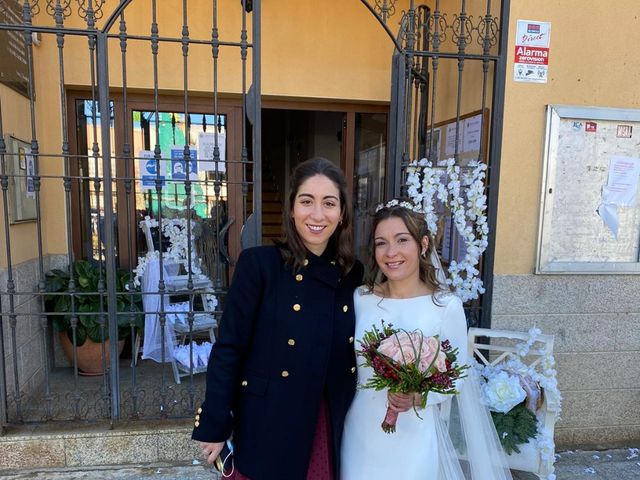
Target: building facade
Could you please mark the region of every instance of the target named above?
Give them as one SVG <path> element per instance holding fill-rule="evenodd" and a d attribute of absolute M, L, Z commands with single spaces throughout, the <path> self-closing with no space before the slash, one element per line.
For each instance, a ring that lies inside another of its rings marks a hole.
<path fill-rule="evenodd" d="M 10 427 L 32 422 L 141 420 L 190 417 L 202 393 L 202 364 L 171 362 L 166 340 L 177 335 L 176 346 L 209 340 L 211 325 L 217 321 L 235 259 L 243 246 L 269 242 L 278 235 L 290 169 L 307 157 L 326 156 L 344 168 L 353 195 L 357 254 L 366 256 L 368 215 L 376 203 L 405 191 L 407 162 L 424 157 L 436 161 L 452 157 L 463 166 L 476 159 L 486 163 L 490 240 L 480 268 L 487 293 L 467 306 L 471 325 L 522 331 L 535 326 L 554 336 L 559 383 L 565 399 L 562 418 L 556 429 L 556 441 L 563 446 L 608 445 L 640 439 L 638 366 L 640 310 L 638 275 L 535 274 L 544 168 L 546 107 L 553 104 L 638 109 L 640 94 L 629 82 L 640 69 L 627 45 L 639 20 L 600 5 L 579 9 L 576 2 L 497 2 L 431 1 L 422 6 L 409 1 L 385 2 L 185 1 L 64 2 L 7 2 L 0 20 L 4 83 L 0 84 L 3 195 L 1 276 L 2 330 L 0 385 L 0 422 Z M 543 21 L 552 24 L 547 83 L 525 83 L 513 81 L 517 20 Z M 84 377 L 74 347 L 66 360 L 59 331 L 70 338 L 97 335 L 102 376 Z M 439 243 L 453 259 L 462 252 L 451 227 Z M 68 268 L 70 261 L 84 271 L 55 283 L 49 271 Z M 156 268 L 162 286 L 145 287 L 144 269 Z M 457 133 L 476 119 L 477 131 L 469 145 Z M 153 361 L 147 351 L 154 340 L 161 344 Z M 625 0 L 625 12 L 640 12 L 631 0 Z M 124 338 L 124 352 L 106 338 Z M 598 42 L 597 31 L 607 32 L 607 42 Z"/>

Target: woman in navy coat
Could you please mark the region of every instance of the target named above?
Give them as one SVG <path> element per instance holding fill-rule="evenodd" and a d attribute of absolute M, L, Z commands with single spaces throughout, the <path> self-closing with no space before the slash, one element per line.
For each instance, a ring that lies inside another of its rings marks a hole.
<path fill-rule="evenodd" d="M 343 173 L 330 161 L 318 158 L 301 163 L 293 172 L 291 190 L 285 207 L 284 240 L 277 245 L 245 249 L 240 255 L 224 308 L 218 339 L 212 351 L 208 369 L 205 400 L 197 412 L 192 438 L 200 440 L 207 462 L 213 463 L 224 443 L 233 433 L 235 479 L 266 480 L 326 480 L 334 478 L 339 469 L 338 463 L 344 419 L 354 395 L 356 382 L 356 361 L 354 353 L 354 326 L 353 291 L 361 284 L 363 268 L 352 254 L 351 207 Z"/>

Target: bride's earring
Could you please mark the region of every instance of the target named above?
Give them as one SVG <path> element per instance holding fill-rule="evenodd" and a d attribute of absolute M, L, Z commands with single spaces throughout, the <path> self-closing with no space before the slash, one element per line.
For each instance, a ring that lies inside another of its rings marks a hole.
<path fill-rule="evenodd" d="M 425 248 L 423 248 L 421 253 L 421 257 L 425 259 L 426 259 L 426 253 L 427 249 Z"/>

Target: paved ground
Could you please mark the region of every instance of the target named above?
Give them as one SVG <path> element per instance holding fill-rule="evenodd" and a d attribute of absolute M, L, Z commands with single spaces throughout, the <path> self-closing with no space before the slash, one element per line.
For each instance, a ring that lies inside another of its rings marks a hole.
<path fill-rule="evenodd" d="M 140 466 L 117 466 L 76 469 L 51 469 L 0 473 L 0 479 L 7 480 L 29 479 L 46 480 L 159 480 L 211 480 L 217 477 L 195 460 L 193 464 L 159 464 Z M 602 451 L 572 451 L 560 452 L 557 457 L 556 470 L 556 480 L 615 480 L 640 479 L 640 456 L 637 448 Z M 535 476 L 514 471 L 514 480 L 534 480 Z"/>

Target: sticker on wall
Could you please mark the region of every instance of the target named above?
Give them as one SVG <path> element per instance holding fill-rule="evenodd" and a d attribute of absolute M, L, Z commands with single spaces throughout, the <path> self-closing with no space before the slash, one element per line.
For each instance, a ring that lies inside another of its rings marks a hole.
<path fill-rule="evenodd" d="M 630 125 L 617 125 L 617 135 L 616 133 L 617 138 L 631 138 L 632 136 L 632 126 Z"/>
<path fill-rule="evenodd" d="M 525 20 L 517 20 L 517 26 L 515 52 L 514 75 L 514 80 L 518 82 L 539 83 L 547 83 L 551 23 Z"/>
<path fill-rule="evenodd" d="M 585 131 L 590 133 L 594 133 L 597 132 L 597 123 L 595 122 L 590 122 L 590 121 L 585 123 Z"/>

